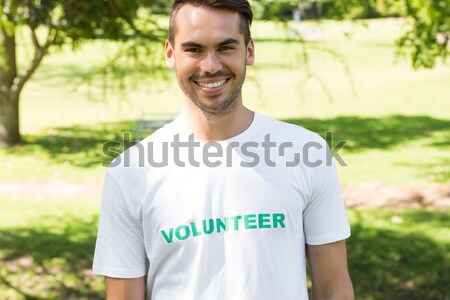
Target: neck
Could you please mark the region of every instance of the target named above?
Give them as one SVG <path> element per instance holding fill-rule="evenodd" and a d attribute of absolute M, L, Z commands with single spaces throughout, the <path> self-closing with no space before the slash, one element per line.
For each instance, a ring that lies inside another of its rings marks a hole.
<path fill-rule="evenodd" d="M 194 133 L 195 138 L 196 140 L 208 142 L 225 140 L 233 137 L 245 131 L 252 124 L 254 113 L 245 107 L 241 103 L 237 103 L 227 114 L 219 115 L 207 113 L 201 110 L 187 101 L 185 101 L 181 115 L 187 133 Z"/>

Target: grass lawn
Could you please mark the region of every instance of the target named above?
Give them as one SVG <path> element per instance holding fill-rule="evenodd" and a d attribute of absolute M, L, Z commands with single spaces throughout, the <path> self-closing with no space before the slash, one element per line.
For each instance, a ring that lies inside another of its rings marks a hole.
<path fill-rule="evenodd" d="M 96 202 L 82 200 L 69 202 L 64 200 L 50 199 L 33 200 L 13 198 L 15 199 L 1 199 L 0 204 L 1 217 L 0 226 L 0 299 L 32 299 L 101 299 L 100 293 L 104 292 L 103 279 L 91 276 L 89 270 L 91 266 L 98 218 L 96 214 L 99 208 Z"/>
<path fill-rule="evenodd" d="M 56 199 L 31 200 L 27 199 L 1 199 L 0 206 L 2 217 L 0 223 L 0 291 L 1 299 L 9 300 L 40 299 L 101 299 L 104 292 L 102 278 L 91 276 L 90 270 L 96 237 L 98 204 L 89 200 L 63 201 Z M 448 289 L 450 282 L 448 271 L 450 267 L 450 226 L 449 211 L 417 210 L 350 210 L 348 214 L 352 225 L 352 236 L 348 242 L 349 266 L 354 284 L 357 299 L 366 300 L 399 300 L 403 299 L 440 300 L 450 296 Z"/>
<path fill-rule="evenodd" d="M 355 290 L 356 299 L 372 300 L 379 299 L 390 300 L 411 299 L 432 300 L 445 299 L 449 297 L 450 276 L 447 274 L 450 267 L 450 226 L 449 211 L 415 210 L 350 210 L 349 214 L 352 225 L 352 235 L 347 243 L 348 251 L 349 267 Z"/>

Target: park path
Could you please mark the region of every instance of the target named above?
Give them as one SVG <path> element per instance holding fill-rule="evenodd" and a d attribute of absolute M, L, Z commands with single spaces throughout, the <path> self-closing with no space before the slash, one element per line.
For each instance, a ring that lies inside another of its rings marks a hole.
<path fill-rule="evenodd" d="M 347 207 L 362 208 L 392 207 L 403 208 L 419 208 L 423 207 L 444 208 L 450 208 L 450 184 L 433 184 L 429 183 L 409 184 L 386 184 L 379 182 L 371 183 L 349 184 L 343 187 L 344 198 Z M 0 198 L 5 197 L 11 198 L 12 197 L 40 199 L 48 198 L 66 200 L 81 200 L 86 199 L 94 201 L 100 201 L 102 188 L 102 181 L 90 180 L 79 181 L 34 179 L 24 180 L 10 180 L 0 179 Z"/>

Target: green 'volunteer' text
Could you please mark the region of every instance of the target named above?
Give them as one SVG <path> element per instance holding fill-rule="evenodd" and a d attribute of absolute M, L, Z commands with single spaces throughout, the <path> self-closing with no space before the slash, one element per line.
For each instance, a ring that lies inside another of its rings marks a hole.
<path fill-rule="evenodd" d="M 172 243 L 175 235 L 176 238 L 181 241 L 188 239 L 190 237 L 195 237 L 203 234 L 207 235 L 215 232 L 219 233 L 223 231 L 228 232 L 229 230 L 254 229 L 285 228 L 285 215 L 281 213 L 276 213 L 272 214 L 253 214 L 241 215 L 230 217 L 211 219 L 192 222 L 188 225 L 181 225 L 175 228 L 173 227 L 168 230 L 160 230 L 167 243 Z"/>

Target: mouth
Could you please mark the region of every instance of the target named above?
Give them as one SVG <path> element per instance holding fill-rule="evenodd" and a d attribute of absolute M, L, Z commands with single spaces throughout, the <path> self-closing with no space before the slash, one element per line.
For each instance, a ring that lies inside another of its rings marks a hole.
<path fill-rule="evenodd" d="M 231 78 L 228 78 L 220 80 L 206 82 L 194 81 L 197 86 L 203 91 L 207 93 L 216 93 L 222 91 L 225 87 L 230 79 Z"/>

